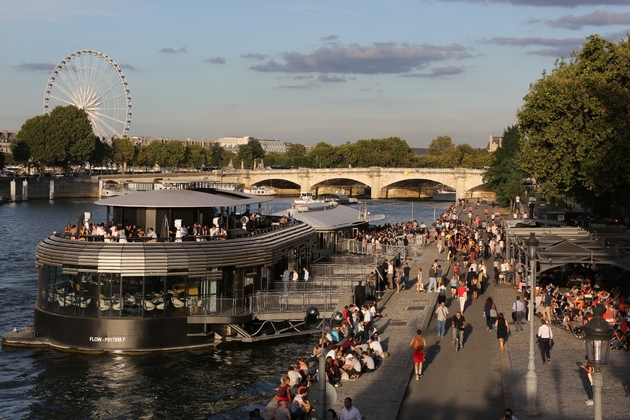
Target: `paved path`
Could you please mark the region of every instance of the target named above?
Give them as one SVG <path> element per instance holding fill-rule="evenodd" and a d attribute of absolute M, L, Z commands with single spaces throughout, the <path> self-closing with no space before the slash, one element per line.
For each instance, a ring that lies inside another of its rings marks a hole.
<path fill-rule="evenodd" d="M 375 324 L 384 340 L 384 346 L 391 356 L 385 359 L 381 368 L 352 382 L 343 382 L 343 387 L 337 388 L 338 396 L 334 408 L 337 412 L 341 411 L 343 398 L 350 396 L 366 420 L 449 419 L 501 419 L 505 407 L 512 407 L 518 419 L 525 420 L 525 375 L 527 371 L 529 344 L 529 324 L 525 323 L 523 332 L 513 332 L 508 338 L 505 352 L 499 352 L 495 333 L 486 332 L 482 306 L 488 296 L 492 296 L 500 312 L 510 314 L 513 301 L 518 292 L 510 285 L 492 286 L 492 259 L 486 261 L 490 273 L 489 285 L 477 301 L 473 301 L 464 313 L 469 325 L 466 331 L 465 347 L 457 354 L 451 341 L 451 331 L 443 338 L 438 338 L 435 324 L 431 319 L 437 299 L 437 293 L 416 294 L 415 290 L 406 290 L 398 294 L 387 295 L 382 310 L 389 316 L 375 320 Z M 577 420 L 594 418 L 594 407 L 584 405 L 587 398 L 585 377 L 576 363 L 584 361 L 585 349 L 583 341 L 553 326 L 557 344 L 552 351 L 552 363 L 543 366 L 536 346 L 536 372 L 538 376 L 538 406 L 541 412 L 539 419 Z M 608 366 L 604 368 L 603 419 L 630 419 L 630 353 L 613 351 Z M 425 331 L 429 347 L 424 377 L 417 381 L 413 375 L 413 357 L 409 343 L 419 327 Z M 435 245 L 424 247 L 422 254 L 413 260 L 411 274 L 422 266 L 427 284 L 429 266 L 436 258 L 445 267 L 445 254 L 438 256 Z M 460 307 L 456 304 L 448 309 L 452 315 Z M 540 324 L 536 317 L 533 324 L 536 330 Z"/>
<path fill-rule="evenodd" d="M 483 303 L 489 292 L 485 292 L 477 301 L 471 299 L 463 314 L 468 324 L 465 330 L 464 347 L 457 354 L 453 345 L 450 325 L 445 338 L 437 338 L 436 322 L 432 322 L 426 334 L 428 348 L 424 375 L 419 381 L 412 376 L 408 384 L 408 388 L 397 418 L 401 420 L 430 419 L 457 419 L 484 420 L 501 418 L 504 408 L 504 400 L 498 346 L 495 333 L 487 332 L 485 319 L 483 315 Z M 458 300 L 452 302 L 447 301 L 450 317 L 460 310 Z"/>

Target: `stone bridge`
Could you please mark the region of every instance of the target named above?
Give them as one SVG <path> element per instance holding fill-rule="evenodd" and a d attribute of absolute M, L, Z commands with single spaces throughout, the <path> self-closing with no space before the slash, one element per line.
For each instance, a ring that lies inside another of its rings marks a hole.
<path fill-rule="evenodd" d="M 252 170 L 214 171 L 208 178 L 223 182 L 235 182 L 247 185 L 265 185 L 283 189 L 294 189 L 300 191 L 311 191 L 316 192 L 320 189 L 334 186 L 348 188 L 364 188 L 369 187 L 371 191 L 371 199 L 388 198 L 388 191 L 397 189 L 402 190 L 420 191 L 424 189 L 430 189 L 440 184 L 456 189 L 456 198 L 468 198 L 472 196 L 471 191 L 483 185 L 483 179 L 484 170 L 460 168 L 446 168 L 442 169 L 428 168 L 392 168 L 370 167 L 368 168 L 336 168 L 316 169 L 308 168 L 272 170 Z"/>

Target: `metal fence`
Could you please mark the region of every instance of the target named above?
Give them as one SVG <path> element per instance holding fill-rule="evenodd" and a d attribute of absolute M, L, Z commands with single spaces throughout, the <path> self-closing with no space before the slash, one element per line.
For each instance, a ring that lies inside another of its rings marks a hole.
<path fill-rule="evenodd" d="M 253 314 L 268 313 L 301 312 L 305 313 L 309 307 L 314 306 L 321 310 L 327 311 L 335 308 L 343 292 L 341 289 L 300 292 L 295 291 L 287 293 L 279 292 L 260 292 L 253 296 L 249 297 L 251 306 L 251 310 Z"/>
<path fill-rule="evenodd" d="M 398 245 L 366 244 L 351 240 L 340 240 L 337 245 L 337 252 L 347 252 L 360 255 L 368 255 L 380 257 L 390 257 L 394 256 L 403 259 L 420 256 L 425 245 L 417 244 L 411 244 L 406 246 L 402 245 Z"/>

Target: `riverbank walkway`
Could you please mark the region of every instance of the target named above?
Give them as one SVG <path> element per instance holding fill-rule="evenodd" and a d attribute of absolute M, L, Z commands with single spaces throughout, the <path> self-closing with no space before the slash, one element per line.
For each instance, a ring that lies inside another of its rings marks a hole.
<path fill-rule="evenodd" d="M 458 352 L 454 349 L 449 322 L 446 337 L 438 338 L 436 324 L 432 318 L 437 299 L 437 293 L 416 293 L 414 284 L 411 289 L 388 295 L 378 308 L 388 317 L 376 319 L 375 323 L 389 356 L 375 373 L 366 374 L 352 382 L 343 382 L 343 386 L 337 389 L 338 397 L 333 407 L 339 414 L 345 397 L 351 398 L 366 420 L 465 419 L 502 419 L 505 407 L 511 407 L 519 420 L 530 418 L 525 413 L 525 376 L 527 372 L 529 347 L 529 323 L 524 321 L 523 331 L 516 332 L 510 319 L 511 332 L 506 342 L 506 352 L 500 352 L 495 332 L 487 332 L 483 309 L 486 298 L 491 295 L 499 311 L 510 317 L 512 304 L 519 292 L 511 285 L 493 285 L 492 258 L 486 261 L 490 277 L 478 301 L 470 300 L 464 314 L 468 324 L 465 335 L 465 347 Z M 586 405 L 588 381 L 578 364 L 583 362 L 585 353 L 584 341 L 559 328 L 552 326 L 556 344 L 552 350 L 552 363 L 543 365 L 538 348 L 535 347 L 539 419 L 593 419 L 594 407 Z M 630 353 L 611 351 L 609 363 L 604 369 L 603 414 L 604 419 L 630 419 Z M 413 372 L 413 352 L 409 344 L 418 328 L 422 329 L 427 340 L 428 350 L 423 368 L 424 376 L 417 381 Z M 421 266 L 426 285 L 430 266 L 436 258 L 445 270 L 448 266 L 445 253 L 438 255 L 435 245 L 425 247 L 421 255 L 411 260 L 411 277 Z M 459 310 L 459 304 L 448 298 L 447 305 L 450 317 Z M 534 317 L 534 327 L 536 332 L 541 322 Z"/>

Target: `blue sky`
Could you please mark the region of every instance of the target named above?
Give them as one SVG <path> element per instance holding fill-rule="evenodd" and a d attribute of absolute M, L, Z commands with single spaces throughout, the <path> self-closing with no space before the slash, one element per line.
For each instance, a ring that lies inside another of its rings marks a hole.
<path fill-rule="evenodd" d="M 413 147 L 426 147 L 438 135 L 450 135 L 456 144 L 468 143 L 475 147 L 485 146 L 489 134 L 499 135 L 506 127 L 515 123 L 515 114 L 530 85 L 561 56 L 567 57 L 593 32 L 615 41 L 624 38 L 630 27 L 630 0 L 303 0 L 160 1 L 156 0 L 0 0 L 0 13 L 3 22 L 0 49 L 0 129 L 18 130 L 25 120 L 41 113 L 43 96 L 51 71 L 66 55 L 87 48 L 105 53 L 120 65 L 129 84 L 134 107 L 130 135 L 217 139 L 223 136 L 253 136 L 307 144 L 323 141 L 336 145 L 367 138 L 402 137 Z"/>

